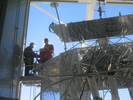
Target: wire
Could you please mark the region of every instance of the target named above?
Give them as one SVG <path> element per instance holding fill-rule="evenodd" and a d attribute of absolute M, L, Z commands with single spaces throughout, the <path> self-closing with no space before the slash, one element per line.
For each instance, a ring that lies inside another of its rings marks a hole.
<path fill-rule="evenodd" d="M 74 46 L 69 49 L 70 50 L 74 48 L 78 45 L 82 43 L 80 40 L 79 43 L 75 44 Z"/>
<path fill-rule="evenodd" d="M 51 27 L 56 24 L 53 22 L 49 25 L 49 30 L 51 33 L 55 33 L 54 32 Z"/>
<path fill-rule="evenodd" d="M 63 30 L 61 25 L 60 18 L 58 12 L 58 10 L 56 6 L 56 3 L 54 3 L 54 6 L 56 7 L 54 7 L 56 11 L 57 16 L 60 28 L 63 40 L 64 40 L 64 50 L 66 51 L 67 48 L 66 45 L 65 39 L 63 34 Z"/>
<path fill-rule="evenodd" d="M 69 77 L 58 81 L 53 83 L 45 88 L 39 93 L 38 94 L 33 100 L 37 100 L 35 99 L 41 94 L 47 89 L 52 86 L 64 81 L 78 77 L 83 77 L 81 74 L 80 75 Z M 99 78 L 101 76 L 114 77 L 118 79 L 126 81 L 125 80 L 127 80 L 128 82 L 132 82 L 132 80 L 130 80 L 124 79 L 120 77 L 116 77 L 111 75 L 97 75 Z M 96 76 L 94 74 L 90 76 Z M 88 73 L 88 75 L 89 75 L 89 74 Z"/>
<path fill-rule="evenodd" d="M 33 3 L 30 4 L 35 7 L 41 11 L 48 15 L 57 21 L 59 20 L 57 18 L 46 11 Z M 66 24 L 64 22 L 60 20 L 61 23 L 64 24 Z"/>
<path fill-rule="evenodd" d="M 59 83 L 70 79 L 75 78 L 75 75 L 74 77 L 70 77 L 65 79 L 60 80 L 48 86 L 41 91 L 33 100 L 37 100 L 36 99 L 40 94 L 42 94 L 42 92 L 46 90 L 48 88 Z"/>
<path fill-rule="evenodd" d="M 63 96 L 67 93 L 67 90 L 65 90 L 65 92 L 60 96 L 60 100 L 64 97 Z"/>
<path fill-rule="evenodd" d="M 82 98 L 83 93 L 85 88 L 85 86 L 87 82 L 87 77 L 85 81 L 86 82 L 84 82 L 82 91 L 80 97 L 80 99 L 79 100 L 83 99 Z"/>

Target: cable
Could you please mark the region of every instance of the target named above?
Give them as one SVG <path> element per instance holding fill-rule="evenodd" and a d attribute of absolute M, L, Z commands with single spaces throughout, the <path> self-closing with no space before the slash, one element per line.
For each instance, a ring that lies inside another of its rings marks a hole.
<path fill-rule="evenodd" d="M 67 90 L 65 90 L 65 92 L 60 96 L 60 100 L 64 97 L 63 96 L 67 93 Z"/>
<path fill-rule="evenodd" d="M 64 81 L 74 78 L 76 77 L 74 76 L 75 77 L 71 77 L 64 79 L 60 80 L 48 86 L 41 91 L 33 100 L 37 100 L 36 99 L 40 94 L 42 94 L 42 92 L 46 90 L 48 88 L 61 82 Z"/>
<path fill-rule="evenodd" d="M 56 24 L 53 22 L 49 25 L 49 30 L 51 33 L 55 33 L 54 32 L 51 27 Z"/>
<path fill-rule="evenodd" d="M 82 98 L 83 93 L 85 88 L 85 86 L 87 82 L 87 77 L 85 81 L 86 82 L 84 82 L 82 91 L 80 97 L 80 99 L 79 100 L 83 99 Z"/>
<path fill-rule="evenodd" d="M 77 46 L 78 45 L 84 42 L 78 41 L 80 42 L 74 45 L 74 46 L 69 49 L 70 50 L 71 50 Z"/>
<path fill-rule="evenodd" d="M 33 100 L 37 100 L 35 99 L 41 94 L 47 89 L 52 86 L 64 81 L 78 77 L 82 77 L 81 73 L 80 75 L 69 77 L 58 81 L 53 83 L 45 88 L 39 93 L 38 94 Z M 101 76 L 114 77 L 118 79 L 126 81 L 124 80 L 127 80 L 128 82 L 132 82 L 132 80 L 123 79 L 123 78 L 110 75 L 97 75 L 99 78 Z M 91 76 L 95 76 L 93 73 Z M 89 72 L 88 76 L 90 74 Z"/>
<path fill-rule="evenodd" d="M 61 25 L 60 18 L 58 12 L 57 5 L 56 4 L 58 3 L 53 3 L 54 7 L 56 11 L 57 16 L 59 23 L 60 28 L 63 40 L 64 40 L 64 50 L 66 51 L 67 48 L 66 45 L 65 39 L 63 34 L 63 30 Z"/>

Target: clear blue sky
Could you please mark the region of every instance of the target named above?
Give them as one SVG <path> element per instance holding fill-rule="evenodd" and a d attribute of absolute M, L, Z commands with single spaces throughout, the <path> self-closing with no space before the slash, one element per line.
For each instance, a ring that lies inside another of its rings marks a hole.
<path fill-rule="evenodd" d="M 54 45 L 55 49 L 54 53 L 56 57 L 59 53 L 64 52 L 64 47 L 60 39 L 58 39 L 56 35 L 52 33 L 49 32 L 49 25 L 53 22 L 58 24 L 59 23 L 48 15 L 39 10 L 33 6 L 31 6 L 30 9 L 29 21 L 28 25 L 27 38 L 26 46 L 28 46 L 30 42 L 34 42 L 36 45 L 37 46 L 33 49 L 35 50 L 39 50 L 43 45 L 43 40 L 45 37 L 49 38 L 51 44 L 52 43 Z M 86 19 L 86 5 L 84 4 L 73 4 L 65 3 L 67 4 L 60 3 L 58 9 L 59 15 L 61 20 L 66 23 L 82 21 Z M 133 14 L 133 6 L 115 5 L 105 5 L 104 4 L 103 9 L 105 12 L 102 17 L 104 18 L 113 17 L 119 16 L 119 11 L 123 15 Z M 50 7 L 50 4 L 48 3 L 34 3 L 45 10 L 55 16 L 57 16 L 54 8 Z M 25 87 L 25 85 L 22 89 L 22 99 L 20 100 L 30 100 L 28 96 L 31 88 L 29 87 Z M 120 90 L 120 100 L 130 100 L 130 98 L 126 89 L 124 92 L 123 90 Z M 99 19 L 99 13 L 96 11 L 95 10 L 94 19 Z M 67 45 L 68 50 L 71 46 L 72 48 L 72 43 L 68 43 Z M 111 98 L 109 95 L 110 94 L 109 92 L 107 97 L 105 100 L 111 100 Z M 94 9 L 96 10 L 99 8 L 97 7 Z M 38 91 L 39 91 L 39 89 L 35 90 Z M 48 99 L 51 100 L 53 99 Z M 39 100 L 38 98 L 37 100 Z"/>

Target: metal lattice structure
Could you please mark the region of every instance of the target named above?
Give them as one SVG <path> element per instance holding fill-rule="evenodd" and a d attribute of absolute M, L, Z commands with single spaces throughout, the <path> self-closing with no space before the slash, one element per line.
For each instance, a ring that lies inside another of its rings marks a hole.
<path fill-rule="evenodd" d="M 109 89 L 108 78 L 109 77 L 114 77 L 118 80 L 117 81 L 118 88 L 132 87 L 132 80 L 133 82 L 132 76 L 133 70 L 132 72 L 133 65 L 132 60 L 133 58 L 132 53 L 133 47 L 133 43 L 131 42 L 129 43 L 110 44 L 103 47 L 103 46 L 88 47 L 82 48 L 78 48 L 65 52 L 43 64 L 43 72 L 44 82 L 44 86 L 43 88 L 45 89 L 44 94 L 49 93 L 49 91 L 58 92 L 60 93 L 60 100 L 66 100 L 64 99 L 68 98 L 71 100 L 77 100 L 80 98 L 86 98 L 83 96 L 81 97 L 82 92 L 85 93 L 91 90 L 90 89 L 90 88 L 86 81 L 87 78 L 90 77 L 95 76 L 99 91 L 100 90 L 102 90 Z M 84 100 L 88 100 L 90 99 L 86 99 Z M 87 69 L 92 69 L 90 70 Z"/>
<path fill-rule="evenodd" d="M 63 31 L 61 31 L 60 26 L 61 25 L 55 25 L 51 26 L 51 27 L 56 34 L 62 41 L 67 42 L 81 41 L 84 40 L 93 39 L 106 38 L 115 36 L 128 35 L 132 34 L 133 32 L 132 25 L 133 27 L 133 15 L 128 15 L 124 16 L 110 18 L 100 19 L 88 21 L 77 22 L 75 23 L 62 24 L 61 26 Z"/>
<path fill-rule="evenodd" d="M 132 87 L 132 46 L 130 49 L 130 43 L 124 44 L 120 47 L 122 51 L 119 49 L 116 51 L 114 48 L 115 53 L 118 53 L 120 58 L 123 52 L 126 55 L 124 59 L 118 59 L 115 63 L 117 62 L 119 66 L 113 69 L 109 70 L 104 70 L 97 65 L 105 65 L 99 61 L 106 57 L 106 55 L 109 61 L 115 60 L 111 56 L 107 55 L 102 48 L 106 48 L 100 44 L 105 44 L 105 43 L 102 43 L 93 47 L 80 48 L 74 49 L 63 53 L 47 62 L 48 63 L 37 65 L 43 68 L 44 73 L 34 76 L 21 76 L 22 69 L 21 68 L 23 61 L 23 51 L 26 45 L 27 29 L 30 7 L 30 3 L 37 2 L 51 3 L 55 2 L 64 3 L 76 3 L 85 4 L 87 8 L 86 9 L 86 20 L 92 20 L 96 4 L 100 1 L 105 1 L 100 3 L 111 4 L 116 4 L 131 5 L 133 4 L 133 0 L 0 0 L 0 6 L 1 7 L 0 12 L 1 17 L 0 18 L 1 22 L 0 33 L 1 42 L 0 43 L 0 74 L 1 72 L 0 79 L 0 99 L 12 99 L 16 100 L 20 99 L 21 87 L 21 83 L 28 86 L 37 85 L 41 85 L 42 93 L 40 100 L 48 100 L 49 96 L 55 100 L 55 96 L 57 93 L 61 100 L 76 100 L 74 99 L 86 100 L 90 98 L 89 92 L 91 89 L 91 87 L 99 87 L 94 89 L 93 94 L 96 94 L 92 97 L 100 97 L 96 93 L 98 89 L 107 89 L 111 85 L 108 80 L 116 78 L 117 82 L 119 88 L 124 87 Z M 71 23 L 69 28 L 75 32 L 70 35 L 67 27 L 63 28 L 64 33 L 66 39 L 65 42 L 78 41 L 89 39 L 86 32 L 88 32 L 91 28 L 91 32 L 94 31 L 93 38 L 99 39 L 102 33 L 95 33 L 97 31 L 93 25 L 101 25 L 107 19 L 103 19 L 99 21 L 103 22 L 101 23 L 97 23 L 99 20 L 93 21 L 91 25 L 89 21 L 83 21 L 88 24 L 84 24 L 83 22 Z M 120 19 L 116 18 L 112 19 L 112 23 L 109 19 L 108 23 L 112 25 L 113 23 L 116 24 L 116 33 L 114 34 L 115 31 L 112 26 L 108 26 L 112 28 L 110 36 L 120 36 L 124 37 L 128 34 L 132 34 L 132 18 L 127 17 L 127 19 L 125 15 L 124 20 L 124 24 L 120 23 L 119 22 L 118 27 L 115 19 Z M 96 79 L 95 85 L 89 84 L 92 77 L 94 77 L 93 80 Z M 107 32 L 102 30 L 102 25 L 100 28 L 97 26 L 98 32 Z M 116 71 L 112 76 L 108 74 L 109 71 Z M 94 55 L 97 54 L 101 55 L 101 53 L 104 55 L 103 58 L 99 56 L 98 58 Z M 87 57 L 85 56 L 93 52 L 93 56 L 85 58 Z M 93 51 L 89 51 L 89 48 L 95 49 Z M 85 26 L 92 25 L 89 29 Z M 108 52 L 113 52 L 108 48 L 107 48 Z M 45 11 L 36 6 L 38 8 L 42 11 L 46 13 Z M 59 37 L 64 41 L 63 36 Z M 130 91 L 131 95 L 133 94 L 131 89 Z M 106 44 L 108 46 L 106 47 L 110 47 L 107 42 Z M 78 33 L 79 30 L 83 33 Z M 95 59 L 100 59 L 96 62 Z M 127 34 L 121 34 L 121 32 L 125 33 Z M 79 25 L 83 25 L 80 28 Z M 123 60 L 120 63 L 119 60 Z M 113 65 L 112 63 L 107 65 Z M 52 94 L 52 96 L 46 94 Z M 93 35 L 89 33 L 88 35 Z M 126 44 L 128 46 L 123 46 Z M 121 52 L 119 54 L 118 50 Z M 104 27 L 109 28 L 105 26 L 105 24 Z M 57 32 L 59 35 L 61 34 Z M 117 59 L 117 55 L 115 56 Z M 46 99 L 42 99 L 46 97 Z M 103 41 L 103 34 L 102 39 Z M 127 64 L 122 64 L 125 63 Z"/>
<path fill-rule="evenodd" d="M 79 41 L 90 39 L 95 39 L 91 46 L 79 48 L 75 48 L 71 50 L 66 51 L 57 56 L 42 64 L 36 65 L 38 66 L 34 69 L 39 72 L 42 67 L 42 72 L 38 76 L 37 74 L 35 82 L 33 78 L 33 80 L 32 84 L 39 84 L 41 83 L 41 99 L 46 100 L 47 100 L 48 96 L 50 96 L 50 98 L 54 98 L 55 94 L 59 96 L 60 100 L 90 100 L 90 92 L 92 92 L 94 100 L 102 100 L 99 98 L 100 96 L 95 92 L 101 90 L 106 90 L 108 91 L 113 88 L 111 86 L 112 84 L 117 87 L 114 89 L 127 88 L 132 87 L 133 83 L 133 49 L 133 45 L 132 38 L 131 40 L 133 30 L 132 27 L 133 26 L 132 21 L 132 15 L 127 15 L 129 16 L 122 16 L 117 18 L 113 18 L 103 19 L 91 21 L 81 22 L 72 24 L 68 27 L 67 28 L 63 28 L 63 33 L 65 36 L 65 38 L 62 38 L 61 34 L 58 28 L 58 25 L 54 25 L 53 28 L 57 33 L 56 33 L 64 42 Z M 113 91 L 111 94 L 115 94 L 118 93 Z M 95 91 L 92 91 L 92 87 L 94 88 L 95 86 Z M 26 80 L 25 83 L 31 85 L 31 83 L 28 83 Z M 93 27 L 92 24 L 96 25 L 98 26 Z M 114 83 L 110 84 L 113 79 Z M 112 96 L 115 98 L 116 98 L 119 96 Z M 93 87 L 93 83 L 95 84 Z M 94 81 L 91 83 L 89 82 Z M 78 27 L 81 26 L 80 28 Z M 94 34 L 91 33 L 96 33 Z"/>
<path fill-rule="evenodd" d="M 42 92 L 41 90 L 42 96 L 43 97 L 44 97 L 51 91 L 54 93 L 59 93 L 60 95 L 60 100 L 90 100 L 90 96 L 91 86 L 92 85 L 88 84 L 88 80 L 95 76 L 96 84 L 99 90 L 109 90 L 111 86 L 109 82 L 116 79 L 116 84 L 117 88 L 127 88 L 132 87 L 133 82 L 132 84 L 133 78 L 132 80 L 133 72 L 132 70 L 133 66 L 133 44 L 131 39 L 126 36 L 127 35 L 132 34 L 132 15 L 127 15 L 129 16 L 122 16 L 122 17 L 97 20 L 84 22 L 74 23 L 73 26 L 68 24 L 66 29 L 63 26 L 63 32 L 65 36 L 65 38 L 63 39 L 58 28 L 58 25 L 52 26 L 54 27 L 53 29 L 58 33 L 56 33 L 64 42 L 77 41 L 81 41 L 82 39 L 86 40 L 87 39 L 96 39 L 95 43 L 92 46 L 80 48 L 76 48 L 72 50 L 69 50 L 52 59 L 48 61 L 42 65 L 43 69 L 43 74 L 39 77 L 43 77 Z M 115 41 L 110 38 L 106 37 L 111 37 L 114 36 L 118 36 L 119 40 Z M 92 26 L 93 24 L 98 26 L 94 27 Z M 95 100 L 101 100 L 96 97 Z M 122 41 L 124 39 L 129 41 Z M 42 99 L 45 100 L 45 98 Z M 81 26 L 80 28 L 78 27 Z M 91 34 L 94 33 L 96 34 Z"/>

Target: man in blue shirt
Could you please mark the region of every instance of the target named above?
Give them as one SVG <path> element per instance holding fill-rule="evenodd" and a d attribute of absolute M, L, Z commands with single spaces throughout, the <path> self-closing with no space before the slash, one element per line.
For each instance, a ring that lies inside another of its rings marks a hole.
<path fill-rule="evenodd" d="M 27 76 L 32 75 L 28 72 L 31 70 L 32 70 L 34 61 L 34 57 L 35 57 L 39 56 L 35 53 L 34 53 L 33 49 L 35 45 L 33 42 L 31 43 L 30 44 L 26 49 L 25 47 L 24 54 L 25 70 L 25 76 Z"/>

